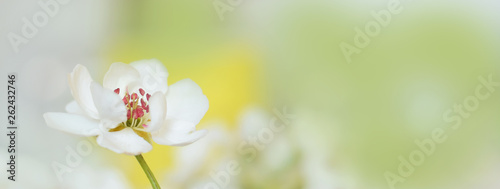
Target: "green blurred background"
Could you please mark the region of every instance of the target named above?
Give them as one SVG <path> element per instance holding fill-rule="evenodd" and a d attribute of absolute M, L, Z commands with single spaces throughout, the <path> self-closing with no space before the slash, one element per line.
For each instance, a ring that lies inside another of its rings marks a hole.
<path fill-rule="evenodd" d="M 355 26 L 361 28 L 372 19 L 369 12 L 385 9 L 386 2 L 371 3 L 330 1 L 244 2 L 240 5 L 232 6 L 235 10 L 224 12 L 223 22 L 214 13 L 214 2 L 200 1 L 133 2 L 125 7 L 119 23 L 123 24 L 111 49 L 109 60 L 128 62 L 143 58 L 157 58 L 163 61 L 171 73 L 172 82 L 188 76 L 200 84 L 210 100 L 210 109 L 204 121 L 216 118 L 227 122 L 226 129 L 231 131 L 240 129 L 235 119 L 249 104 L 257 104 L 267 111 L 276 106 L 287 106 L 294 109 L 297 117 L 286 134 L 291 156 L 280 160 L 289 162 L 280 173 L 259 166 L 263 162 L 253 162 L 237 177 L 240 181 L 236 186 L 243 188 L 387 188 L 384 171 L 397 172 L 399 154 L 408 157 L 410 152 L 418 148 L 412 141 L 429 137 L 434 128 L 447 126 L 442 117 L 445 111 L 474 93 L 476 86 L 481 84 L 476 78 L 491 74 L 499 82 L 498 46 L 491 26 L 478 14 L 466 5 L 441 2 L 402 2 L 403 12 L 392 16 L 389 26 L 385 27 L 359 55 L 353 55 L 353 62 L 348 65 L 337 45 L 344 41 L 352 44 Z M 480 108 L 464 121 L 462 128 L 456 131 L 446 130 L 449 137 L 404 183 L 397 184 L 398 188 L 469 188 L 491 173 L 483 170 L 498 163 L 498 130 L 500 101 L 496 93 L 480 104 Z M 164 158 L 165 151 L 175 153 L 168 147 L 162 147 L 147 155 L 155 158 L 152 167 L 175 167 L 170 158 Z M 141 174 L 137 165 L 130 177 L 136 178 L 135 174 Z M 147 184 L 144 178 L 133 180 L 139 184 Z M 308 171 L 308 165 L 318 166 L 318 170 Z M 272 179 L 261 176 L 274 173 Z M 325 177 L 325 180 L 313 179 L 308 177 Z M 309 182 L 332 182 L 322 184 Z M 225 153 L 234 153 L 234 148 Z M 304 161 L 319 161 L 310 164 Z M 274 153 L 268 150 L 261 153 Z"/>

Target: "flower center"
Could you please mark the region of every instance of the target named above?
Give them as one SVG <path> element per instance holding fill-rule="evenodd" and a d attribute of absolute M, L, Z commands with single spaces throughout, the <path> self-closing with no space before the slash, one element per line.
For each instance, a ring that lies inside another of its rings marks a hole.
<path fill-rule="evenodd" d="M 119 124 L 118 127 L 133 128 L 133 129 L 142 130 L 147 127 L 150 121 L 149 110 L 149 99 L 151 95 L 147 93 L 141 88 L 139 90 L 139 94 L 135 93 L 130 94 L 127 90 L 122 100 L 125 105 L 127 109 L 127 120 Z M 120 94 L 120 88 L 114 90 L 115 94 Z"/>

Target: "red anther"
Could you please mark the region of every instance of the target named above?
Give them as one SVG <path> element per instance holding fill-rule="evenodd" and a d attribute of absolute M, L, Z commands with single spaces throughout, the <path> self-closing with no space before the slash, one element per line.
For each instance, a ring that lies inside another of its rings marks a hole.
<path fill-rule="evenodd" d="M 131 96 L 132 100 L 134 100 L 138 99 L 138 95 L 135 93 L 134 92 Z"/>
<path fill-rule="evenodd" d="M 149 105 L 148 105 L 144 107 L 147 113 L 149 113 Z"/>
<path fill-rule="evenodd" d="M 144 97 L 145 92 L 141 87 L 139 90 L 139 91 L 142 97 L 143 95 Z"/>
<path fill-rule="evenodd" d="M 117 94 L 121 93 L 120 92 L 120 89 L 118 88 L 113 91 Z"/>
<path fill-rule="evenodd" d="M 122 102 L 123 100 L 124 104 L 128 104 L 129 100 L 127 100 L 127 96 L 125 96 L 124 98 L 123 96 Z"/>
<path fill-rule="evenodd" d="M 127 113 L 127 119 L 130 119 L 131 115 L 131 110 L 128 110 Z"/>
<path fill-rule="evenodd" d="M 146 104 L 144 100 L 142 98 L 141 101 L 141 105 L 142 107 L 146 107 Z"/>
<path fill-rule="evenodd" d="M 149 100 L 151 96 L 152 95 L 148 94 L 146 95 L 148 102 Z"/>
<path fill-rule="evenodd" d="M 140 117 L 144 116 L 144 113 L 142 108 L 141 107 L 137 107 L 137 109 L 135 109 L 134 116 L 135 120 L 136 119 Z"/>

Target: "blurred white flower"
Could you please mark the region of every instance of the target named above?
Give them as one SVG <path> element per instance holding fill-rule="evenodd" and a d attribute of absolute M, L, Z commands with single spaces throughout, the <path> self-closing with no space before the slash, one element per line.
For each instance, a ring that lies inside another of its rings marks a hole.
<path fill-rule="evenodd" d="M 243 165 L 244 171 L 241 176 L 241 180 L 250 188 L 275 188 L 277 185 L 284 189 L 293 188 L 301 188 L 302 179 L 300 177 L 300 173 L 297 165 L 299 158 L 297 149 L 294 142 L 289 135 L 289 128 L 278 115 L 273 114 L 269 111 L 259 106 L 249 106 L 242 111 L 238 124 L 241 140 L 252 144 L 255 154 L 248 156 L 250 154 L 240 154 L 245 161 Z M 282 125 L 284 129 L 275 131 L 268 129 L 278 125 Z M 272 131 L 272 134 L 264 136 L 265 130 Z M 248 158 L 253 156 L 255 158 Z"/>
<path fill-rule="evenodd" d="M 131 64 L 113 63 L 106 74 L 102 86 L 92 79 L 86 67 L 78 64 L 69 76 L 69 83 L 74 100 L 66 106 L 67 113 L 48 112 L 43 115 L 48 126 L 60 130 L 73 134 L 84 136 L 97 136 L 97 143 L 101 146 L 109 149 L 117 153 L 122 153 L 130 155 L 137 155 L 150 151 L 152 147 L 152 140 L 161 145 L 182 146 L 192 143 L 206 135 L 207 131 L 203 130 L 196 131 L 195 127 L 205 114 L 209 107 L 208 100 L 198 85 L 190 79 L 184 79 L 170 86 L 167 85 L 168 72 L 160 61 L 153 59 L 133 62 Z"/>
<path fill-rule="evenodd" d="M 300 160 L 299 165 L 303 180 L 304 180 L 303 187 L 309 189 L 315 189 L 330 188 L 334 189 L 347 188 L 359 188 L 359 185 L 355 181 L 355 175 L 345 170 L 341 170 L 336 155 L 336 143 L 338 135 L 325 135 L 321 133 L 333 133 L 328 126 L 330 126 L 334 122 L 330 118 L 320 119 L 315 112 L 300 108 L 294 109 L 299 116 L 298 116 L 290 126 L 292 135 L 300 151 Z"/>
<path fill-rule="evenodd" d="M 287 167 L 294 157 L 295 149 L 293 142 L 288 136 L 288 131 L 284 130 L 283 132 L 276 132 L 273 136 L 271 142 L 267 144 L 263 142 L 260 142 L 264 148 L 258 155 L 261 159 L 259 159 L 262 167 L 270 172 L 282 169 L 282 168 Z M 258 138 L 260 133 L 265 129 L 270 127 L 271 124 L 279 124 L 276 122 L 272 122 L 274 115 L 260 106 L 249 106 L 243 110 L 240 116 L 239 125 L 241 139 L 250 141 L 253 138 Z"/>
<path fill-rule="evenodd" d="M 236 140 L 233 136 L 232 132 L 227 130 L 226 124 L 219 122 L 212 122 L 206 126 L 211 129 L 209 134 L 198 142 L 185 147 L 176 149 L 174 159 L 176 167 L 171 171 L 168 172 L 164 177 L 166 185 L 161 188 L 203 188 L 207 183 L 211 182 L 210 172 L 214 171 L 218 168 L 224 169 L 228 161 L 236 158 L 234 152 L 236 145 Z M 231 178 L 230 188 L 237 188 L 238 182 Z"/>

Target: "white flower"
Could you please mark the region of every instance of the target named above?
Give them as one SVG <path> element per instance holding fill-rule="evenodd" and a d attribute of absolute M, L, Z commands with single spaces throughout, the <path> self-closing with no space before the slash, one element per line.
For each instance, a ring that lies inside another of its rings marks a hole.
<path fill-rule="evenodd" d="M 203 94 L 201 89 L 196 83 L 189 79 L 184 79 L 168 87 L 167 82 L 168 72 L 159 60 L 152 59 L 133 62 L 131 64 L 113 63 L 106 74 L 102 86 L 92 80 L 87 69 L 81 65 L 77 65 L 69 76 L 69 83 L 74 100 L 66 106 L 67 113 L 48 112 L 43 115 L 48 126 L 60 130 L 70 133 L 83 136 L 97 136 L 97 143 L 103 147 L 107 148 L 117 153 L 124 153 L 130 155 L 136 155 L 150 151 L 152 147 L 152 141 L 162 145 L 181 146 L 192 143 L 206 135 L 207 131 L 203 130 L 196 131 L 195 127 L 205 114 L 209 106 L 207 97 Z"/>

